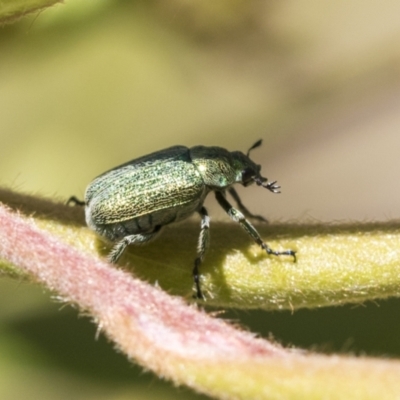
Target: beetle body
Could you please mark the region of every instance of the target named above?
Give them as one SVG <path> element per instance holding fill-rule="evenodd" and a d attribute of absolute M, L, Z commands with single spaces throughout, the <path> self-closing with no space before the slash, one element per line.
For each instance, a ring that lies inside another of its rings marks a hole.
<path fill-rule="evenodd" d="M 208 192 L 199 172 L 191 161 L 189 148 L 181 146 L 175 146 L 157 153 L 135 160 L 106 172 L 94 180 L 87 189 L 85 197 L 86 206 L 86 221 L 90 227 L 112 241 L 116 241 L 128 235 L 135 234 L 151 233 L 160 227 L 186 218 L 198 210 Z"/>
<path fill-rule="evenodd" d="M 209 218 L 203 203 L 208 193 L 214 190 L 218 202 L 233 220 L 239 223 L 268 254 L 281 255 L 291 255 L 295 260 L 295 252 L 291 250 L 280 252 L 274 251 L 262 241 L 258 233 L 245 216 L 262 220 L 262 217 L 252 215 L 244 206 L 232 185 L 239 183 L 245 186 L 254 183 L 276 193 L 279 189 L 275 182 L 270 182 L 260 175 L 261 167 L 253 162 L 249 157 L 241 152 L 230 152 L 224 148 L 199 146 L 189 148 L 182 146 L 175 146 L 136 159 L 112 169 L 95 178 L 89 185 L 85 194 L 85 211 L 86 221 L 89 227 L 110 241 L 117 242 L 109 256 L 110 262 L 116 262 L 128 245 L 145 243 L 154 238 L 165 225 L 185 219 L 197 211 L 202 218 L 198 249 L 193 274 L 198 298 L 203 298 L 199 278 L 199 266 L 203 260 L 209 241 Z M 237 202 L 239 211 L 232 207 L 226 199 L 225 194 L 227 189 Z M 258 141 L 250 150 L 260 145 L 262 141 Z M 75 198 L 70 198 L 77 203 L 84 204 Z"/>

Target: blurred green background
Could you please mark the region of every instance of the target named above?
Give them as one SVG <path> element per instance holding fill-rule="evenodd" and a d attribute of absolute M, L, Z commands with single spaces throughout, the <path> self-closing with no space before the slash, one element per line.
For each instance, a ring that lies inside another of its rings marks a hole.
<path fill-rule="evenodd" d="M 282 184 L 282 194 L 275 196 L 252 187 L 239 192 L 251 210 L 272 220 L 311 221 L 366 221 L 399 218 L 400 80 L 400 2 L 394 1 L 377 2 L 369 0 L 323 2 L 306 0 L 288 1 L 224 0 L 83 1 L 67 0 L 63 3 L 2 28 L 0 35 L 0 165 L 2 184 L 20 191 L 44 195 L 64 201 L 72 194 L 82 197 L 86 186 L 97 174 L 128 160 L 171 145 L 215 145 L 244 151 L 258 139 L 264 138 L 264 146 L 253 153 L 253 159 L 262 164 L 265 176 Z M 96 327 L 70 307 L 63 307 L 40 288 L 8 279 L 0 280 L 0 397 L 6 399 L 128 399 L 172 398 L 177 399 L 202 398 L 185 389 L 177 389 L 132 365 L 102 337 L 95 341 Z M 238 321 L 264 336 L 273 335 L 281 343 L 322 350 L 399 357 L 400 351 L 399 300 L 392 300 L 364 305 L 296 312 L 226 312 L 222 317 Z M 211 196 L 206 203 L 213 218 L 226 218 Z"/>

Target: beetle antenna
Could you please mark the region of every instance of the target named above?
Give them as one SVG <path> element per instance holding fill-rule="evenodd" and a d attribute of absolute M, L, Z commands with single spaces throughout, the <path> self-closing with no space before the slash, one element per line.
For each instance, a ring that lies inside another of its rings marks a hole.
<path fill-rule="evenodd" d="M 249 148 L 246 155 L 248 156 L 246 157 L 249 157 L 250 151 L 260 146 L 261 146 L 262 142 L 262 139 L 260 139 Z"/>

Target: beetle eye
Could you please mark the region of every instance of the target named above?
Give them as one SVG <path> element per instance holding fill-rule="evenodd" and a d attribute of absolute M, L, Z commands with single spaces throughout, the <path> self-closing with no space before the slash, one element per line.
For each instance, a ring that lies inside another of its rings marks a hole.
<path fill-rule="evenodd" d="M 254 178 L 255 174 L 253 170 L 249 168 L 248 168 L 242 171 L 242 184 L 246 186 L 247 185 L 254 182 Z"/>

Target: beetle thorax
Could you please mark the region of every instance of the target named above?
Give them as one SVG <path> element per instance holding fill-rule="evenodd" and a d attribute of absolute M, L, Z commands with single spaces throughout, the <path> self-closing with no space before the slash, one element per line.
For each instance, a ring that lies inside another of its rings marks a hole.
<path fill-rule="evenodd" d="M 225 149 L 218 147 L 213 147 L 197 146 L 190 149 L 190 156 L 193 163 L 196 167 L 202 178 L 205 185 L 212 189 L 223 189 L 228 187 L 235 183 L 236 183 L 237 173 L 235 170 L 233 160 L 230 152 Z"/>

